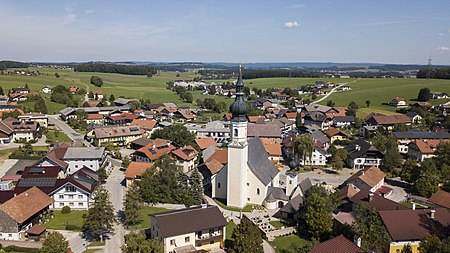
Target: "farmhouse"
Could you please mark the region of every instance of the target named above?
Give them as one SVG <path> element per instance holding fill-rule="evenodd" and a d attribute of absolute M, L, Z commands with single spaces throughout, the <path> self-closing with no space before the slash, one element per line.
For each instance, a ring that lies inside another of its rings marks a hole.
<path fill-rule="evenodd" d="M 392 132 L 395 137 L 397 142 L 398 148 L 400 153 L 405 155 L 408 154 L 408 145 L 412 142 L 413 142 L 417 140 L 450 140 L 450 133 L 448 132 L 428 132 L 413 130 L 408 130 L 410 131 L 396 132 Z"/>
<path fill-rule="evenodd" d="M 407 155 L 411 158 L 420 162 L 424 160 L 425 159 L 432 158 L 434 157 L 437 150 L 438 145 L 442 142 L 445 142 L 442 140 L 418 140 L 411 142 L 408 146 L 408 151 Z"/>
<path fill-rule="evenodd" d="M 378 167 L 380 165 L 381 161 L 384 156 L 380 151 L 364 140 L 358 139 L 346 147 L 348 154 L 346 162 L 349 168 L 356 169 L 369 167 L 374 166 Z"/>
<path fill-rule="evenodd" d="M 48 85 L 47 84 L 44 88 L 43 86 L 42 92 L 48 94 L 52 92 L 52 88 Z"/>
<path fill-rule="evenodd" d="M 132 141 L 142 137 L 144 130 L 140 129 L 140 127 L 134 126 L 109 126 L 107 127 L 96 127 L 87 133 L 88 138 L 91 139 L 96 146 L 99 146 L 104 143 L 112 143 L 119 146 L 126 146 Z"/>
<path fill-rule="evenodd" d="M 28 121 L 35 122 L 39 123 L 39 127 L 48 128 L 48 117 L 46 114 L 36 113 L 27 113 L 29 114 L 19 115 L 18 118 L 19 120 L 27 122 Z"/>
<path fill-rule="evenodd" d="M 403 114 L 390 115 L 386 115 L 375 113 L 370 113 L 365 119 L 366 123 L 370 126 L 379 126 L 384 128 L 388 130 L 393 130 L 394 126 L 400 124 L 411 125 L 411 119 L 407 116 Z"/>
<path fill-rule="evenodd" d="M 431 99 L 444 99 L 449 98 L 448 94 L 443 92 L 431 92 Z"/>
<path fill-rule="evenodd" d="M 10 117 L 0 122 L 0 137 L 3 143 L 8 143 L 11 141 L 15 142 L 20 141 L 29 141 L 38 138 L 40 126 L 36 121 L 28 121 L 18 120 Z"/>
<path fill-rule="evenodd" d="M 404 106 L 406 106 L 406 100 L 403 98 L 395 97 L 397 98 L 393 98 L 389 103 L 389 105 L 397 107 Z"/>
<path fill-rule="evenodd" d="M 351 184 L 362 190 L 362 189 L 367 190 L 371 192 L 375 192 L 379 189 L 384 185 L 384 179 L 386 175 L 383 171 L 382 171 L 377 167 L 373 166 L 368 168 L 358 171 L 345 181 L 345 184 Z"/>

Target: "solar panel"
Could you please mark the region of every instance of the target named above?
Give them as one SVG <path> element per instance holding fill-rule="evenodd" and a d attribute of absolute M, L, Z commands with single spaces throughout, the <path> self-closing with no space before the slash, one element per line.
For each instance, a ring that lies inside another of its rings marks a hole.
<path fill-rule="evenodd" d="M 44 169 L 42 168 L 32 168 L 27 172 L 30 174 L 40 174 L 44 172 Z"/>
<path fill-rule="evenodd" d="M 56 183 L 56 179 L 54 178 L 24 178 L 26 179 L 21 179 L 18 184 L 18 187 L 34 187 L 32 186 L 41 187 L 53 187 Z"/>
<path fill-rule="evenodd" d="M 157 154 L 157 152 L 153 149 L 149 149 L 149 150 L 151 153 L 152 154 Z"/>

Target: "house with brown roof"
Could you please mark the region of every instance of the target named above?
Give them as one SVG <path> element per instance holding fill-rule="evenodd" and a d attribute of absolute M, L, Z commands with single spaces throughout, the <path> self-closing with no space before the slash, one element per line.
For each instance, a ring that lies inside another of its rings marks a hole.
<path fill-rule="evenodd" d="M 128 125 L 134 120 L 140 118 L 140 115 L 133 114 L 133 113 L 124 112 L 118 115 L 110 115 L 106 117 L 105 122 L 108 125 L 117 125 L 121 126 L 124 125 Z"/>
<path fill-rule="evenodd" d="M 349 240 L 344 236 L 340 235 L 338 236 L 313 246 L 309 253 L 365 253 L 365 251 Z"/>
<path fill-rule="evenodd" d="M 94 145 L 99 146 L 105 143 L 112 143 L 118 146 L 127 146 L 131 142 L 139 138 L 141 138 L 144 133 L 144 130 L 137 126 L 107 126 L 103 127 L 96 127 L 89 131 L 86 135 L 90 141 L 94 142 Z"/>
<path fill-rule="evenodd" d="M 171 141 L 163 139 L 156 139 L 151 142 L 145 146 L 137 150 L 134 154 L 137 162 L 149 162 L 147 163 L 153 162 L 162 157 L 163 155 L 168 154 L 173 150 L 176 148 L 171 144 Z"/>
<path fill-rule="evenodd" d="M 349 144 L 346 148 L 348 155 L 346 161 L 348 167 L 355 169 L 365 168 L 375 166 L 379 167 L 384 156 L 384 154 L 373 146 L 368 142 L 362 139 L 358 139 Z"/>
<path fill-rule="evenodd" d="M 75 95 L 79 90 L 79 88 L 75 86 L 70 86 L 69 88 L 69 92 L 73 95 Z"/>
<path fill-rule="evenodd" d="M 124 173 L 124 178 L 125 176 L 126 183 L 125 183 L 127 188 L 131 188 L 131 187 L 135 182 L 140 181 L 143 174 L 149 169 L 153 167 L 153 163 L 141 162 L 131 162 Z"/>
<path fill-rule="evenodd" d="M 445 142 L 450 141 L 448 140 L 428 140 L 424 139 L 426 140 L 417 140 L 408 144 L 408 157 L 409 157 L 416 160 L 421 162 L 425 159 L 427 159 L 435 157 L 435 153 L 439 144 Z"/>
<path fill-rule="evenodd" d="M 281 143 L 281 130 L 279 125 L 273 124 L 257 124 L 249 123 L 247 126 L 247 135 L 248 139 L 250 139 L 256 137 L 270 139 L 271 141 Z"/>
<path fill-rule="evenodd" d="M 36 225 L 42 224 L 44 221 L 44 216 L 48 214 L 49 206 L 52 205 L 53 201 L 48 195 L 36 187 L 32 187 L 7 201 L 0 206 L 0 238 L 4 240 L 24 240 L 27 235 L 27 231 Z"/>
<path fill-rule="evenodd" d="M 431 196 L 428 200 L 430 202 L 438 206 L 444 207 L 445 208 L 450 209 L 450 193 L 446 191 L 442 190 L 439 190 Z"/>
<path fill-rule="evenodd" d="M 226 220 L 217 206 L 211 206 L 201 205 L 203 206 L 194 207 L 178 210 L 165 212 L 151 215 L 150 239 L 155 239 L 162 243 L 164 248 L 164 253 L 177 252 L 199 252 L 198 250 L 210 251 L 220 249 L 224 247 Z"/>
<path fill-rule="evenodd" d="M 198 153 L 199 153 L 196 149 L 189 145 L 175 150 L 171 150 L 171 154 L 175 157 L 177 166 L 181 167 L 183 172 L 186 173 L 190 171 L 196 167 L 198 159 Z"/>
<path fill-rule="evenodd" d="M 93 91 L 94 99 L 98 100 L 102 100 L 104 96 L 104 91 L 100 90 L 95 90 Z"/>
<path fill-rule="evenodd" d="M 392 240 L 389 246 L 389 252 L 401 252 L 404 246 L 408 244 L 411 246 L 413 253 L 419 253 L 418 249 L 421 241 L 427 234 L 434 234 L 442 238 L 448 238 L 450 235 L 449 226 L 450 228 L 450 214 L 446 208 L 437 208 L 435 209 L 419 209 L 413 210 L 409 209 L 401 210 L 387 210 L 379 211 L 379 214 L 383 223 L 387 230 Z"/>
<path fill-rule="evenodd" d="M 401 106 L 406 106 L 406 100 L 404 98 L 396 97 L 392 99 L 389 103 L 390 106 L 400 107 Z"/>
<path fill-rule="evenodd" d="M 282 160 L 282 152 L 280 143 L 274 142 L 269 139 L 264 138 L 260 138 L 260 139 L 263 144 L 265 149 L 269 156 L 269 160 L 273 161 L 272 162 L 272 163 L 277 164 Z"/>
<path fill-rule="evenodd" d="M 152 119 L 135 119 L 131 122 L 130 126 L 138 126 L 145 131 L 145 132 L 148 136 L 152 134 L 157 128 L 157 121 L 156 121 Z"/>
<path fill-rule="evenodd" d="M 0 137 L 6 138 L 9 136 L 10 140 L 14 142 L 21 141 L 26 140 L 24 141 L 29 141 L 34 140 L 38 138 L 40 126 L 37 121 L 21 120 L 10 117 L 0 121 L 0 132 L 3 133 Z"/>
<path fill-rule="evenodd" d="M 366 168 L 359 171 L 355 173 L 349 178 L 345 181 L 345 184 L 351 184 L 357 187 L 357 188 L 367 190 L 371 192 L 375 192 L 382 187 L 383 187 L 384 183 L 384 179 L 386 175 L 383 171 L 381 171 L 378 167 L 372 166 L 373 167 Z"/>
<path fill-rule="evenodd" d="M 408 116 L 404 114 L 386 115 L 375 113 L 370 113 L 365 119 L 366 123 L 370 126 L 379 126 L 384 128 L 390 131 L 393 130 L 394 126 L 400 124 L 411 125 L 412 121 L 411 120 Z"/>
<path fill-rule="evenodd" d="M 199 147 L 202 151 L 206 149 L 211 146 L 218 146 L 217 142 L 212 137 L 209 137 L 205 138 L 197 138 L 194 140 Z"/>
<path fill-rule="evenodd" d="M 86 123 L 89 125 L 96 125 L 103 126 L 105 122 L 103 114 L 87 114 L 86 117 Z"/>
<path fill-rule="evenodd" d="M 343 132 L 336 128 L 330 128 L 324 132 L 326 136 L 330 139 L 331 143 L 332 143 L 337 140 L 346 140 L 348 138 L 347 134 Z"/>
<path fill-rule="evenodd" d="M 174 114 L 174 116 L 179 118 L 180 121 L 185 122 L 191 121 L 196 119 L 197 117 L 197 115 L 194 110 L 193 110 L 189 108 L 178 108 L 178 109 Z"/>
<path fill-rule="evenodd" d="M 352 203 L 353 208 L 351 209 L 356 210 L 357 206 L 369 206 L 374 207 L 377 211 L 386 210 L 403 210 L 408 209 L 408 208 L 398 203 L 388 199 L 364 189 L 362 189 L 352 197 L 349 200 L 350 203 Z"/>

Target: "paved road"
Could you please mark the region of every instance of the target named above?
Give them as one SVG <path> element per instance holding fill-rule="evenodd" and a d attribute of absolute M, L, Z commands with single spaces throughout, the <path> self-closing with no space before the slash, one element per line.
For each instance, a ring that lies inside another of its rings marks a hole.
<path fill-rule="evenodd" d="M 82 233 L 80 232 L 76 232 L 64 230 L 52 230 L 50 231 L 55 231 L 60 233 L 69 241 L 69 245 L 73 253 L 81 253 L 85 251 L 86 249 L 87 242 L 86 241 L 82 236 Z"/>
<path fill-rule="evenodd" d="M 120 167 L 115 166 L 112 171 L 107 180 L 105 187 L 110 193 L 110 199 L 113 205 L 117 215 L 118 220 L 120 220 L 120 214 L 123 208 L 123 198 L 125 191 L 125 187 L 120 184 L 123 179 L 123 172 L 119 170 Z M 114 234 L 112 235 L 110 239 L 106 241 L 106 246 L 104 252 L 107 253 L 115 253 L 121 251 L 121 247 L 124 243 L 124 237 L 126 233 L 122 223 L 118 222 L 115 226 Z"/>
<path fill-rule="evenodd" d="M 17 148 L 23 145 L 24 144 L 16 143 L 11 143 L 7 144 L 0 144 L 0 150 L 15 148 Z M 32 144 L 32 146 L 48 146 L 48 144 L 46 142 L 46 136 L 44 135 L 40 138 L 39 138 L 37 142 Z"/>
<path fill-rule="evenodd" d="M 70 126 L 59 118 L 59 115 L 48 115 L 50 123 L 51 122 L 52 123 L 67 135 L 68 135 L 68 137 L 74 141 L 78 141 L 84 143 L 84 145 L 88 147 L 92 145 L 91 144 L 84 140 L 84 136 L 81 134 L 72 129 Z"/>

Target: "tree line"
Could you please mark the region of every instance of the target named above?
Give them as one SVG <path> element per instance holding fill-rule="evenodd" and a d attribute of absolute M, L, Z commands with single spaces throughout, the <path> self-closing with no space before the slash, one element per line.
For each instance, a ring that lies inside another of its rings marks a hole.
<path fill-rule="evenodd" d="M 429 73 L 429 78 L 436 79 L 450 79 L 450 68 L 435 68 L 429 69 L 425 68 L 427 69 L 420 69 L 416 76 L 418 78 L 427 78 Z"/>
<path fill-rule="evenodd" d="M 109 64 L 102 64 L 87 63 L 83 64 L 79 64 L 74 66 L 74 72 L 92 72 L 111 73 L 115 73 L 133 75 L 144 75 L 151 76 L 157 73 L 156 68 L 148 66 L 125 65 Z"/>
<path fill-rule="evenodd" d="M 27 63 L 12 61 L 0 61 L 0 70 L 7 70 L 9 68 L 26 68 L 30 65 Z"/>

